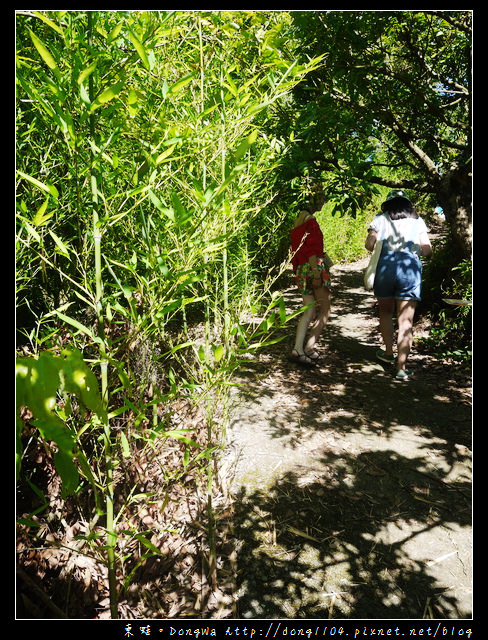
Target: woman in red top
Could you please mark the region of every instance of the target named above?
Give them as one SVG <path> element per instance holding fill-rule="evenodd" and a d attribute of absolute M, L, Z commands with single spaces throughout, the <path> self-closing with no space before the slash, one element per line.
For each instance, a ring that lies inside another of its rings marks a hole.
<path fill-rule="evenodd" d="M 303 306 L 309 306 L 302 315 L 298 323 L 294 348 L 291 356 L 292 360 L 305 365 L 313 365 L 320 355 L 315 351 L 316 342 L 327 321 L 330 311 L 330 276 L 323 246 L 323 235 L 313 213 L 321 208 L 323 204 L 322 200 L 315 205 L 301 210 L 291 232 L 292 267 L 296 275 L 296 284 L 303 297 Z M 314 308 L 315 304 L 318 308 L 307 342 L 305 342 L 307 329 L 314 315 Z"/>

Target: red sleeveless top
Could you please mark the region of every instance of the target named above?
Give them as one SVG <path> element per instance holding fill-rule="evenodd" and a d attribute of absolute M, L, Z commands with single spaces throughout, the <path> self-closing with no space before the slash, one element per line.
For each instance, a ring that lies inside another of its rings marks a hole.
<path fill-rule="evenodd" d="M 323 234 L 315 218 L 311 218 L 291 231 L 291 248 L 293 255 L 291 259 L 293 269 L 295 272 L 299 265 L 307 262 L 310 256 L 315 255 L 322 258 L 324 253 L 323 244 Z"/>

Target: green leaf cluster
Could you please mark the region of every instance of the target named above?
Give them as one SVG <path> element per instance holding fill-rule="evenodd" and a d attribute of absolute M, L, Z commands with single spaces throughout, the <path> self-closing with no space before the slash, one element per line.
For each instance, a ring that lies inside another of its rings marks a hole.
<path fill-rule="evenodd" d="M 34 416 L 29 422 L 38 429 L 45 442 L 54 442 L 56 446 L 54 457 L 55 466 L 62 480 L 64 492 L 71 493 L 77 488 L 79 479 L 78 471 L 73 459 L 75 454 L 76 436 L 67 425 L 73 397 L 87 409 L 101 416 L 103 408 L 97 380 L 94 374 L 84 361 L 81 353 L 76 349 L 63 350 L 62 356 L 56 356 L 46 351 L 42 352 L 38 358 L 18 358 L 16 365 L 17 440 L 17 472 L 20 473 L 22 453 L 22 437 L 23 423 L 20 413 L 21 409 L 28 408 Z M 61 407 L 59 401 L 62 396 L 64 400 Z"/>

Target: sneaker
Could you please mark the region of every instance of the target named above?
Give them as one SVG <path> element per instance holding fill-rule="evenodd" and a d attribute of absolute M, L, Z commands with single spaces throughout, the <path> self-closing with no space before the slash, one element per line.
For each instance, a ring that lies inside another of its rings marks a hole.
<path fill-rule="evenodd" d="M 405 381 L 409 379 L 413 374 L 410 370 L 398 370 L 395 376 L 395 380 Z"/>
<path fill-rule="evenodd" d="M 387 363 L 392 363 L 396 360 L 395 359 L 394 355 L 387 355 L 385 351 L 380 349 L 376 351 L 376 357 L 380 360 Z"/>

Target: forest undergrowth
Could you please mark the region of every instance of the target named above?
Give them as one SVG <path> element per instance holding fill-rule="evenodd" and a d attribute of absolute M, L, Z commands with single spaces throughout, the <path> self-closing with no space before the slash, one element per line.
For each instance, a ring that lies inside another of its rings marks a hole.
<path fill-rule="evenodd" d="M 230 599 L 224 597 L 226 586 L 225 572 L 219 567 L 219 587 L 212 583 L 205 468 L 185 461 L 185 447 L 176 439 L 160 439 L 151 446 L 132 447 L 130 458 L 122 460 L 115 475 L 117 490 L 116 509 L 124 509 L 116 526 L 121 540 L 119 550 L 121 560 L 116 580 L 119 588 L 118 612 L 121 618 L 221 617 L 223 604 L 228 615 Z M 80 514 L 90 513 L 90 501 L 94 498 L 87 493 L 63 499 L 51 454 L 39 444 L 30 449 L 25 460 L 26 467 L 35 467 L 37 487 L 43 493 L 34 502 L 29 487 L 20 484 L 17 495 L 18 521 L 18 559 L 19 575 L 17 600 L 18 618 L 77 618 L 102 619 L 111 617 L 107 570 L 103 557 L 104 519 L 86 522 Z M 195 447 L 207 440 L 205 409 L 182 397 L 166 406 L 170 428 L 189 430 Z M 212 489 L 213 531 L 218 531 L 217 564 L 221 564 L 221 555 L 231 555 L 220 525 L 227 504 L 217 483 Z"/>

